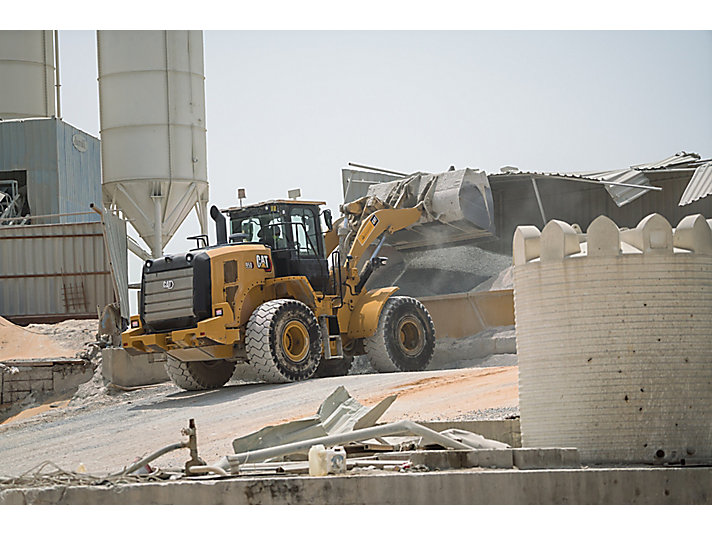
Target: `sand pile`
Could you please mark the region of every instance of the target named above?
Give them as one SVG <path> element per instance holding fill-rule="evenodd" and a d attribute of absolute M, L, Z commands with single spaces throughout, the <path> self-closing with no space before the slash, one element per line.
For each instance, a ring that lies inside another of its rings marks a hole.
<path fill-rule="evenodd" d="M 24 359 L 47 359 L 74 358 L 77 351 L 81 349 L 81 345 L 75 349 L 62 346 L 49 336 L 39 334 L 18 326 L 0 317 L 0 361 Z"/>

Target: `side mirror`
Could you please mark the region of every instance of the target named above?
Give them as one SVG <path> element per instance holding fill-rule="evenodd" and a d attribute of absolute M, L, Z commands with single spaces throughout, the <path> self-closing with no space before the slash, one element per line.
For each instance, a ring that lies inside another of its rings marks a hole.
<path fill-rule="evenodd" d="M 323 213 L 324 221 L 329 231 L 333 230 L 333 224 L 331 211 L 329 209 L 325 209 Z"/>

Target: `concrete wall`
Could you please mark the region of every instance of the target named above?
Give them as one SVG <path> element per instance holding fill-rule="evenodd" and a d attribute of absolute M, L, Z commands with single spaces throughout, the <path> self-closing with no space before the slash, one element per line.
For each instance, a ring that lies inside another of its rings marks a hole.
<path fill-rule="evenodd" d="M 712 504 L 712 467 L 698 468 L 651 468 L 524 470 L 491 470 L 397 474 L 352 475 L 320 477 L 295 477 L 245 478 L 228 480 L 149 483 L 111 487 L 59 487 L 0 491 L 0 504 L 279 504 L 467 504 Z"/>
<path fill-rule="evenodd" d="M 0 373 L 0 405 L 6 405 L 20 401 L 32 393 L 43 395 L 50 395 L 67 391 L 91 379 L 93 370 L 91 364 L 83 359 L 61 361 L 7 361 L 3 363 L 10 367 L 16 367 L 19 372 L 14 374 L 6 373 Z"/>

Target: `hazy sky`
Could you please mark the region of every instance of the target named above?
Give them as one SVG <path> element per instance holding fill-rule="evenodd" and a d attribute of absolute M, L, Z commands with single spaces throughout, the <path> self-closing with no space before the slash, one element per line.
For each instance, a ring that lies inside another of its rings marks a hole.
<path fill-rule="evenodd" d="M 249 203 L 286 196 L 287 190 L 300 187 L 305 199 L 326 200 L 335 214 L 342 199 L 340 169 L 351 161 L 403 171 L 442 171 L 451 165 L 494 171 L 507 164 L 530 170 L 604 170 L 660 159 L 685 149 L 712 158 L 712 32 L 643 31 L 601 32 L 540 31 L 320 32 L 205 31 L 204 36 L 208 142 L 208 168 L 211 202 L 226 207 L 237 204 L 236 188 L 245 187 Z M 99 131 L 95 32 L 88 31 L 60 31 L 62 114 L 66 121 L 96 136 Z M 198 233 L 197 219 L 192 213 L 165 250 L 173 253 L 186 248 L 185 236 Z"/>

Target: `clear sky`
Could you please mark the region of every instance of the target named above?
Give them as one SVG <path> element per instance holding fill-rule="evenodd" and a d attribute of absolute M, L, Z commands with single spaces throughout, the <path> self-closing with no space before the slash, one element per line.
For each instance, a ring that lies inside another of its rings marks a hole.
<path fill-rule="evenodd" d="M 403 171 L 442 171 L 451 165 L 494 171 L 507 164 L 530 170 L 606 170 L 661 159 L 684 149 L 712 157 L 712 31 L 396 31 L 392 32 L 280 31 L 205 31 L 204 36 L 208 142 L 208 168 L 211 202 L 223 207 L 237 204 L 236 188 L 245 187 L 249 203 L 286 196 L 288 189 L 300 187 L 305 199 L 325 200 L 336 214 L 342 199 L 340 169 L 351 161 Z M 60 31 L 62 113 L 66 121 L 96 136 L 99 132 L 95 33 L 91 31 Z M 198 233 L 197 219 L 192 213 L 165 250 L 172 253 L 186 249 L 185 236 Z"/>

